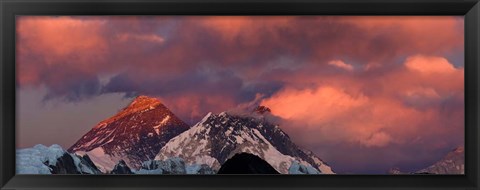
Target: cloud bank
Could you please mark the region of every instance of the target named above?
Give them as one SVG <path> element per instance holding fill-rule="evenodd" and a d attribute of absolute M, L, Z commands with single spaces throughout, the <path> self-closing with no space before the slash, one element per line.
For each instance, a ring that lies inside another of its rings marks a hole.
<path fill-rule="evenodd" d="M 347 16 L 259 17 L 193 17 L 189 16 L 163 17 L 38 17 L 22 16 L 17 19 L 17 63 L 19 88 L 43 88 L 46 92 L 43 101 L 50 101 L 83 103 L 103 95 L 123 93 L 127 97 L 142 94 L 158 97 L 175 113 L 186 122 L 194 123 L 210 111 L 219 112 L 255 102 L 270 106 L 273 114 L 281 118 L 281 127 L 289 133 L 295 141 L 313 150 L 341 172 L 381 172 L 392 166 L 405 166 L 412 169 L 434 161 L 437 156 L 463 143 L 464 99 L 464 85 L 463 54 L 463 17 L 351 17 Z M 346 159 L 339 151 L 359 156 L 356 163 Z M 377 159 L 383 151 L 388 159 Z"/>

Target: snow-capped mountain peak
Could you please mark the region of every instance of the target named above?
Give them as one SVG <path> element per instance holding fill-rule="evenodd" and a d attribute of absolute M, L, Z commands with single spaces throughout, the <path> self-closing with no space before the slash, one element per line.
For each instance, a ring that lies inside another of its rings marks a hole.
<path fill-rule="evenodd" d="M 99 123 L 77 141 L 73 146 L 68 149 L 69 152 L 74 152 L 81 155 L 85 154 L 89 155 L 93 162 L 104 172 L 111 171 L 120 160 L 124 160 L 130 168 L 137 169 L 140 167 L 142 162 L 153 159 L 158 152 L 170 139 L 187 130 L 189 126 L 177 117 L 165 106 L 158 99 L 146 96 L 137 96 L 130 104 L 115 115 Z"/>
<path fill-rule="evenodd" d="M 161 104 L 161 102 L 159 99 L 152 97 L 142 95 L 137 97 L 128 105 L 130 106 L 126 107 L 131 109 L 140 108 L 138 109 L 145 108 L 152 106 L 155 106 Z"/>
<path fill-rule="evenodd" d="M 217 115 L 211 113 L 207 114 L 201 121 L 188 130 L 176 137 L 170 140 L 160 151 L 155 158 L 157 160 L 164 160 L 173 157 L 181 157 L 189 164 L 206 164 L 217 171 L 223 163 L 237 153 L 245 152 L 256 155 L 265 160 L 277 170 L 281 173 L 288 173 L 291 166 L 295 163 L 314 168 L 321 173 L 333 173 L 330 167 L 310 152 L 304 151 L 292 142 L 288 136 L 278 126 L 271 123 L 264 119 L 246 115 L 239 116 L 223 112 Z"/>
<path fill-rule="evenodd" d="M 160 107 L 160 109 L 165 109 L 169 111 L 161 102 L 161 101 L 155 98 L 141 95 L 143 96 L 139 96 L 133 100 L 130 104 L 114 116 L 103 121 L 96 125 L 94 128 L 100 128 L 104 127 L 108 124 L 116 121 L 117 120 L 127 116 L 135 113 L 148 111 Z"/>

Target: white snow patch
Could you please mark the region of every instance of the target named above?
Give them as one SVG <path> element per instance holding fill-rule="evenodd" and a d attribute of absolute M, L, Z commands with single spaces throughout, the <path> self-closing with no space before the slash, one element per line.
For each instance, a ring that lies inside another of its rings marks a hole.
<path fill-rule="evenodd" d="M 98 169 L 104 173 L 105 173 L 112 170 L 116 164 L 121 159 L 117 158 L 113 158 L 105 153 L 103 148 L 102 147 L 98 147 L 88 152 L 77 152 L 77 154 L 87 154 L 95 165 L 96 165 Z"/>
<path fill-rule="evenodd" d="M 232 127 L 229 127 L 227 131 L 226 130 L 224 134 L 226 135 L 224 136 L 228 136 L 232 133 L 233 129 Z"/>
<path fill-rule="evenodd" d="M 167 115 L 161 122 L 160 124 L 163 125 L 165 125 L 168 121 L 170 119 L 170 115 Z"/>
<path fill-rule="evenodd" d="M 212 111 L 211 113 L 210 111 L 198 124 L 204 123 L 209 117 L 213 115 Z"/>
<path fill-rule="evenodd" d="M 29 148 L 21 149 L 16 151 L 16 174 L 51 174 L 50 168 L 43 163 L 48 162 L 49 165 L 56 165 L 57 159 L 66 153 L 61 146 L 55 144 L 48 147 L 39 144 L 34 146 L 33 148 Z"/>
<path fill-rule="evenodd" d="M 259 144 L 266 144 L 268 148 L 264 149 L 260 149 L 253 147 L 243 147 L 242 151 L 256 155 L 260 157 L 269 163 L 273 167 L 278 171 L 281 173 L 286 174 L 288 173 L 288 169 L 295 158 L 292 157 L 288 155 L 285 155 L 281 153 L 269 143 L 257 129 L 253 129 L 252 131 L 255 136 L 256 137 L 250 137 L 252 136 L 246 134 L 242 131 L 241 135 L 245 140 L 250 142 L 254 145 Z M 263 142 L 258 141 L 253 139 L 261 139 Z"/>
<path fill-rule="evenodd" d="M 204 139 L 201 139 L 198 143 L 198 145 L 195 150 L 192 154 L 192 155 L 196 155 L 201 153 L 203 153 L 201 152 L 206 150 L 206 147 L 208 143 L 208 141 Z"/>
<path fill-rule="evenodd" d="M 320 172 L 311 166 L 309 164 L 308 166 L 300 164 L 298 161 L 293 161 L 288 171 L 289 174 L 320 174 Z"/>
<path fill-rule="evenodd" d="M 331 168 L 332 167 L 330 167 L 325 164 L 323 164 L 319 166 L 319 168 L 323 175 L 324 174 L 335 174 Z"/>
<path fill-rule="evenodd" d="M 333 171 L 330 166 L 326 165 L 323 161 L 319 159 L 315 156 L 311 156 L 311 157 L 316 164 L 320 166 L 317 169 L 323 174 L 336 174 Z"/>
<path fill-rule="evenodd" d="M 238 144 L 242 144 L 244 141 L 245 140 L 241 137 L 236 135 L 233 137 L 235 138 L 235 142 Z"/>
<path fill-rule="evenodd" d="M 167 115 L 158 125 L 154 126 L 153 127 L 155 131 L 157 134 L 158 136 L 160 132 L 160 127 L 166 125 L 166 124 L 170 118 L 170 115 Z"/>

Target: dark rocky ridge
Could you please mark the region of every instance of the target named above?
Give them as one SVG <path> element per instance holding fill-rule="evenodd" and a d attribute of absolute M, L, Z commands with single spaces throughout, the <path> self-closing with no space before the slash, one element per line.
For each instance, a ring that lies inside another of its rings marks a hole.
<path fill-rule="evenodd" d="M 93 172 L 94 173 L 87 173 L 83 171 L 78 169 L 75 163 L 73 156 L 77 156 L 76 155 L 72 155 L 68 153 L 64 153 L 61 157 L 58 158 L 56 163 L 55 165 L 51 165 L 47 162 L 43 164 L 47 165 L 51 170 L 51 173 L 54 174 L 101 174 L 101 173 L 95 165 L 90 159 L 87 155 L 83 156 L 78 156 L 76 157 L 80 160 L 80 164 L 79 167 L 88 167 L 89 170 Z"/>
<path fill-rule="evenodd" d="M 121 160 L 119 162 L 110 173 L 111 174 L 133 174 L 133 173 L 130 168 L 126 165 L 125 161 Z"/>
<path fill-rule="evenodd" d="M 224 163 L 219 170 L 218 174 L 279 174 L 279 172 L 274 169 L 269 163 L 255 155 L 246 153 L 239 153 L 241 154 L 236 154 L 231 158 Z"/>

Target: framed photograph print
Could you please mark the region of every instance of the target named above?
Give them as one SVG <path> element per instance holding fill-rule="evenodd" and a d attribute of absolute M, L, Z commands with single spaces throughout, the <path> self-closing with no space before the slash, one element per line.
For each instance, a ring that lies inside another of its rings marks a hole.
<path fill-rule="evenodd" d="M 479 189 L 479 83 L 480 5 L 478 0 L 387 0 L 383 1 L 367 0 L 282 0 L 278 1 L 256 0 L 203 1 L 191 0 L 64 0 L 0 0 L 1 29 L 0 102 L 0 189 L 280 189 L 433 189 L 470 190 Z"/>

